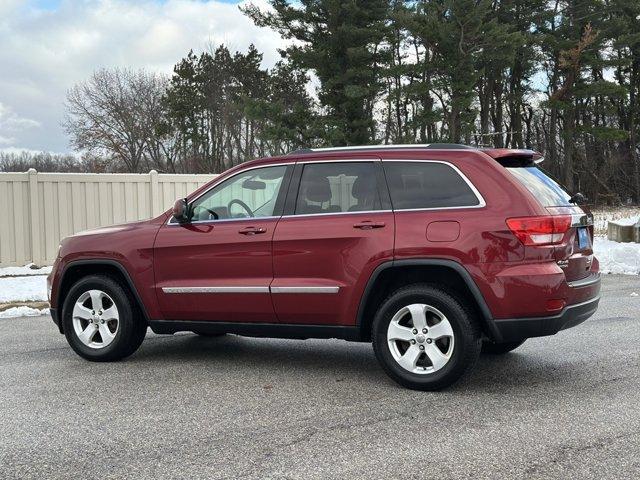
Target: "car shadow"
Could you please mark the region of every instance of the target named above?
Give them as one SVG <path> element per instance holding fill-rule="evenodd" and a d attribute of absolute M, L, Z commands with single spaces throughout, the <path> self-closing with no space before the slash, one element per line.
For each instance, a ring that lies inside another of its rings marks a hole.
<path fill-rule="evenodd" d="M 148 336 L 139 351 L 131 359 L 140 362 L 166 363 L 185 362 L 207 366 L 218 369 L 230 367 L 235 370 L 245 368 L 262 373 L 273 371 L 280 371 L 284 368 L 302 370 L 310 373 L 333 372 L 339 373 L 343 376 L 357 375 L 360 379 L 369 377 L 376 382 L 384 374 L 378 365 L 370 344 L 349 342 L 341 340 L 299 340 L 245 337 L 234 335 L 227 335 L 220 337 L 204 337 L 188 334 L 180 334 L 172 336 Z"/>
<path fill-rule="evenodd" d="M 228 369 L 235 371 L 244 370 L 265 375 L 296 371 L 308 375 L 331 375 L 342 380 L 357 379 L 358 383 L 372 383 L 379 387 L 382 381 L 395 385 L 383 372 L 376 359 L 370 344 L 349 342 L 338 340 L 306 340 L 266 339 L 228 335 L 220 337 L 202 337 L 190 334 L 180 334 L 172 336 L 148 336 L 140 350 L 129 361 L 164 365 L 175 364 L 197 366 L 200 371 Z M 568 380 L 575 381 L 583 375 L 588 378 L 588 371 L 582 372 L 584 365 L 575 365 L 561 358 L 554 359 L 539 353 L 525 352 L 512 352 L 505 355 L 482 355 L 472 373 L 447 390 L 456 391 L 495 393 L 510 392 L 515 388 L 530 389 L 561 387 Z"/>

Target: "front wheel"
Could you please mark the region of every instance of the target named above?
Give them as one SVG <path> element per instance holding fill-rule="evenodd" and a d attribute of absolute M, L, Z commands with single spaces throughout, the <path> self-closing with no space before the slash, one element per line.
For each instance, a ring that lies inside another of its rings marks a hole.
<path fill-rule="evenodd" d="M 481 345 L 481 338 L 479 328 L 464 304 L 447 292 L 427 284 L 415 284 L 400 289 L 393 293 L 382 305 L 374 319 L 372 337 L 375 354 L 386 373 L 399 384 L 415 390 L 437 390 L 447 387 L 471 370 L 479 357 Z"/>
<path fill-rule="evenodd" d="M 92 275 L 81 279 L 72 286 L 63 304 L 62 317 L 64 331 L 68 342 L 74 351 L 85 359 L 93 361 L 111 361 L 123 359 L 135 352 L 145 337 L 147 325 L 143 318 L 137 318 L 134 300 L 128 290 L 123 289 L 113 278 L 101 275 Z"/>

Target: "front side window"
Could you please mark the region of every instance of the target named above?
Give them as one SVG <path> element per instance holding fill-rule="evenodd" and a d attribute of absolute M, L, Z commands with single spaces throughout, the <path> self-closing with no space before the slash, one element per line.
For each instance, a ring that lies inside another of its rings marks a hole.
<path fill-rule="evenodd" d="M 480 205 L 480 201 L 469 185 L 453 167 L 447 164 L 436 162 L 413 162 L 389 161 L 383 163 L 389 187 L 393 210 L 468 207 Z"/>
<path fill-rule="evenodd" d="M 276 203 L 286 171 L 287 166 L 275 166 L 249 170 L 238 174 L 216 186 L 191 204 L 191 221 L 197 221 L 227 219 L 238 219 L 258 217 L 268 217 L 274 215 Z"/>
<path fill-rule="evenodd" d="M 295 214 L 299 215 L 306 214 L 338 213 L 381 210 L 381 205 L 374 165 L 370 162 L 336 162 L 334 163 L 311 163 L 305 165 L 302 173 L 296 205 Z"/>

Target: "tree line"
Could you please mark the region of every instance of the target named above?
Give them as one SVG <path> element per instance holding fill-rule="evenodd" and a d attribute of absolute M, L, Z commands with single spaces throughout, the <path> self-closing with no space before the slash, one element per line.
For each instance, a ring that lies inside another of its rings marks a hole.
<path fill-rule="evenodd" d="M 640 3 L 636 0 L 397 0 L 270 0 L 271 8 L 266 11 L 250 5 L 242 9 L 257 25 L 275 30 L 291 42 L 281 52 L 282 60 L 270 69 L 261 68 L 262 55 L 254 45 L 245 52 L 231 52 L 224 44 L 199 54 L 190 52 L 176 64 L 172 76 L 134 70 L 101 70 L 69 91 L 65 125 L 74 148 L 108 160 L 105 168 L 119 171 L 218 172 L 254 157 L 281 154 L 303 147 L 371 144 L 448 142 L 509 148 L 531 148 L 545 153 L 544 167 L 572 190 L 584 193 L 593 203 L 640 202 L 640 165 L 638 139 L 640 76 Z"/>

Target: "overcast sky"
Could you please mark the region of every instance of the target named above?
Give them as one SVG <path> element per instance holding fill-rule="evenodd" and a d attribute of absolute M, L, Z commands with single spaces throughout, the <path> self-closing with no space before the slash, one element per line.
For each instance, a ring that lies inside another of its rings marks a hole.
<path fill-rule="evenodd" d="M 0 150 L 24 150 L 70 152 L 68 140 L 60 125 L 63 117 L 65 93 L 74 83 L 86 79 L 94 70 L 104 67 L 124 67 L 143 68 L 171 73 L 172 66 L 191 49 L 201 51 L 211 44 L 225 43 L 233 50 L 245 50 L 250 43 L 255 43 L 264 54 L 263 66 L 270 67 L 280 58 L 276 49 L 284 44 L 275 32 L 255 27 L 238 9 L 238 1 L 174 0 L 0 0 Z M 257 5 L 266 5 L 266 0 L 250 0 Z"/>

